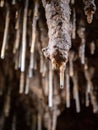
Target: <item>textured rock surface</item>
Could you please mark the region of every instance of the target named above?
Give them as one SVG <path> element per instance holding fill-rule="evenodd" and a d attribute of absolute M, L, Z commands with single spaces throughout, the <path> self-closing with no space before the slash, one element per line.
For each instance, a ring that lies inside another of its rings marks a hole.
<path fill-rule="evenodd" d="M 61 64 L 61 62 L 65 62 L 67 60 L 68 56 L 68 52 L 71 46 L 70 28 L 70 13 L 69 0 L 63 1 L 65 0 L 51 0 L 49 1 L 43 0 L 43 4 L 45 9 L 47 22 L 48 27 L 49 31 L 48 32 L 49 38 L 49 42 L 48 47 L 43 49 L 43 51 L 46 57 L 50 59 L 51 61 L 54 57 L 56 63 L 59 64 Z"/>

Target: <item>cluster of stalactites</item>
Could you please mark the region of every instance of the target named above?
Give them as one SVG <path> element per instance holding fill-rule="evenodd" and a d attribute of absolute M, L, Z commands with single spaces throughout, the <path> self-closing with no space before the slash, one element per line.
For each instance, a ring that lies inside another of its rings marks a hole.
<path fill-rule="evenodd" d="M 52 61 L 47 64 L 46 60 L 41 52 L 43 47 L 44 47 L 48 40 L 47 33 L 46 29 L 42 20 L 39 15 L 40 13 L 38 10 L 40 5 L 38 0 L 34 0 L 34 7 L 33 11 L 28 10 L 29 4 L 29 0 L 25 0 L 24 7 L 23 18 L 23 22 L 21 25 L 21 9 L 16 11 L 15 17 L 16 25 L 15 23 L 16 38 L 14 44 L 13 52 L 15 64 L 15 70 L 20 69 L 21 72 L 20 77 L 20 82 L 19 93 L 23 93 L 28 94 L 30 89 L 39 99 L 43 99 L 39 106 L 35 106 L 38 111 L 38 126 L 39 130 L 41 129 L 42 113 L 40 108 L 44 108 L 45 112 L 44 116 L 45 120 L 48 119 L 48 127 L 46 121 L 45 124 L 49 129 L 55 130 L 57 117 L 61 111 L 58 106 L 62 103 L 61 98 L 66 104 L 67 109 L 70 107 L 71 95 L 70 91 L 71 87 L 70 84 L 71 78 L 73 83 L 73 97 L 75 101 L 76 107 L 76 111 L 80 113 L 80 106 L 79 91 L 79 87 L 78 70 L 74 66 L 75 61 L 80 58 L 81 63 L 84 67 L 83 66 L 83 71 L 85 78 L 87 82 L 86 86 L 85 99 L 85 104 L 88 108 L 90 101 L 93 106 L 93 112 L 98 112 L 98 107 L 95 96 L 94 91 L 94 86 L 92 82 L 92 78 L 94 74 L 94 68 L 89 68 L 87 61 L 85 57 L 85 52 L 86 38 L 85 33 L 86 29 L 85 28 L 85 23 L 81 19 L 78 30 L 76 27 L 76 13 L 75 6 L 73 6 L 73 16 L 70 24 L 70 11 L 69 0 L 65 2 L 62 0 L 61 1 L 57 0 L 49 1 L 43 0 L 43 4 L 45 9 L 47 21 L 49 32 L 49 44 L 47 48 L 43 49 L 44 55 Z M 0 6 L 3 7 L 6 3 L 6 12 L 5 25 L 3 41 L 1 51 L 1 58 L 4 59 L 5 57 L 5 52 L 7 48 L 8 44 L 8 37 L 10 18 L 10 5 L 3 0 L 0 0 Z M 88 24 L 92 22 L 93 15 L 96 9 L 96 7 L 93 0 L 83 0 L 85 6 L 84 10 L 87 17 Z M 71 39 L 76 39 L 76 30 L 78 35 L 81 40 L 80 46 L 78 50 L 78 55 L 73 50 L 69 52 L 71 45 Z M 10 90 L 8 92 L 4 106 L 4 112 L 7 117 L 9 112 L 10 106 Z M 27 25 L 28 19 L 26 18 L 30 15 L 32 17 L 31 12 L 33 12 L 33 16 L 31 24 L 31 34 L 29 38 L 29 44 L 27 44 L 27 34 L 28 30 Z M 63 89 L 61 94 L 57 86 L 58 81 L 53 69 L 57 67 L 59 70 L 60 80 L 60 87 Z M 28 45 L 29 45 L 29 63 L 27 71 L 26 69 L 26 57 Z M 95 49 L 95 44 L 92 40 L 90 47 L 91 55 L 94 55 Z M 39 61 L 37 64 L 36 52 L 36 48 L 39 53 Z M 40 72 L 39 75 L 33 74 L 34 69 Z M 49 110 L 46 102 L 44 101 L 48 98 L 48 104 L 52 111 Z M 42 84 L 38 86 L 38 79 L 41 80 Z M 16 4 L 16 0 L 12 0 L 12 4 Z M 71 0 L 71 4 L 74 5 L 75 1 Z M 37 27 L 39 24 L 39 32 Z M 22 41 L 21 38 L 21 31 L 22 33 Z M 72 23 L 72 29 L 70 28 Z M 38 69 L 38 65 L 39 63 L 39 71 Z M 40 78 L 37 76 L 41 75 Z M 40 39 L 38 38 L 40 34 Z M 52 117 L 50 116 L 52 112 Z M 14 118 L 13 120 L 15 120 L 15 116 Z M 66 66 L 66 71 L 65 69 Z"/>

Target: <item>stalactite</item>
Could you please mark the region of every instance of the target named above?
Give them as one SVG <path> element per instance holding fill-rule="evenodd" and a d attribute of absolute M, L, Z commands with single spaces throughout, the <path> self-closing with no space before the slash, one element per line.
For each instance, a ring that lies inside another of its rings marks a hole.
<path fill-rule="evenodd" d="M 28 75 L 27 74 L 26 80 L 25 93 L 26 94 L 30 93 L 29 92 L 30 79 Z"/>
<path fill-rule="evenodd" d="M 69 73 L 69 69 L 67 67 L 66 72 L 66 85 L 65 83 L 66 87 L 66 107 L 69 108 L 70 106 L 70 82 Z"/>
<path fill-rule="evenodd" d="M 8 41 L 8 32 L 9 28 L 10 16 L 10 12 L 8 3 L 6 3 L 6 16 L 5 25 L 4 34 L 2 46 L 1 51 L 1 58 L 4 59 L 5 55 L 6 46 Z"/>
<path fill-rule="evenodd" d="M 57 119 L 61 112 L 60 111 L 59 107 L 58 107 L 60 103 L 61 102 L 60 97 L 59 95 L 55 95 L 54 98 L 54 105 L 52 109 L 52 129 L 55 130 L 56 128 L 57 123 Z"/>
<path fill-rule="evenodd" d="M 12 130 L 16 130 L 16 116 L 14 114 L 12 122 Z"/>
<path fill-rule="evenodd" d="M 81 63 L 84 64 L 85 64 L 85 44 L 84 43 L 82 44 L 81 45 L 79 49 L 79 55 L 81 59 Z"/>
<path fill-rule="evenodd" d="M 25 69 L 25 65 L 26 51 L 26 41 L 27 27 L 27 18 L 28 8 L 29 0 L 25 0 L 24 14 L 23 19 L 23 28 L 22 41 L 21 55 L 21 70 L 20 83 L 19 93 L 23 93 L 24 87 L 24 82 L 25 74 L 24 73 Z"/>
<path fill-rule="evenodd" d="M 70 77 L 73 77 L 74 73 L 73 63 L 74 59 L 74 55 L 75 57 L 74 52 L 70 51 L 69 56 L 69 73 Z"/>
<path fill-rule="evenodd" d="M 19 57 L 18 68 L 21 68 L 21 52 L 22 54 L 21 49 L 20 47 L 19 52 Z"/>
<path fill-rule="evenodd" d="M 74 0 L 41 0 L 43 1 L 35 0 L 25 0 L 24 2 L 20 0 L 14 0 L 10 1 L 0 0 L 0 10 L 1 18 L 5 20 L 5 22 L 0 21 L 1 26 L 0 29 L 0 42 L 2 39 L 2 34 L 4 34 L 3 39 L 3 43 L 1 47 L 1 58 L 3 59 L 5 56 L 5 52 L 7 49 L 6 57 L 4 61 L 0 60 L 0 101 L 2 100 L 1 97 L 4 97 L 4 103 L 3 112 L 0 112 L 0 129 L 2 130 L 6 117 L 10 118 L 9 112 L 15 107 L 14 111 L 11 114 L 11 130 L 19 129 L 15 118 L 18 118 L 18 107 L 26 111 L 26 116 L 24 112 L 26 124 L 33 130 L 37 129 L 39 130 L 43 129 L 43 125 L 49 130 L 56 130 L 58 116 L 61 114 L 64 109 L 66 103 L 66 109 L 73 106 L 71 104 L 72 98 L 75 100 L 76 112 L 79 113 L 81 108 L 80 108 L 80 101 L 84 101 L 81 104 L 85 102 L 86 108 L 92 105 L 93 113 L 98 113 L 98 102 L 96 97 L 98 93 L 97 90 L 97 63 L 97 59 L 98 47 L 97 43 L 98 41 L 96 33 L 97 21 L 97 15 L 96 13 L 94 22 L 90 25 L 86 24 L 85 21 L 83 11 L 81 8 L 80 3 Z M 95 0 L 83 0 L 84 6 L 85 15 L 87 15 L 87 19 L 88 23 L 92 23 L 93 15 L 96 11 Z M 48 63 L 45 58 L 45 57 L 50 60 Z M 19 94 L 17 94 L 17 88 L 19 88 Z M 73 44 L 71 48 L 71 39 Z M 64 89 L 60 90 L 58 86 Z M 80 6 L 78 8 L 77 2 Z M 69 10 L 71 6 L 72 11 Z M 70 13 L 72 17 L 70 20 Z M 17 101 L 13 104 L 14 100 Z M 8 41 L 11 44 L 7 44 Z M 23 110 L 19 110 L 19 114 L 20 112 Z M 6 13 L 4 12 L 6 8 Z M 5 29 L 2 27 L 5 26 Z"/>
<path fill-rule="evenodd" d="M 74 82 L 73 91 L 73 95 L 75 100 L 76 106 L 76 111 L 77 113 L 80 112 L 80 106 L 79 95 L 78 82 L 77 72 L 75 72 L 75 74 L 73 78 L 73 84 Z"/>
<path fill-rule="evenodd" d="M 73 9 L 73 15 L 72 28 L 72 39 L 75 39 L 76 37 L 76 12 L 74 7 Z"/>
<path fill-rule="evenodd" d="M 93 91 L 94 87 L 95 86 L 92 86 L 91 97 L 91 103 L 93 107 L 93 113 L 97 113 L 98 111 L 98 104 L 96 100 L 96 98 Z"/>
<path fill-rule="evenodd" d="M 42 125 L 41 127 L 42 121 L 41 114 L 39 112 L 38 114 L 38 130 L 42 130 Z"/>
<path fill-rule="evenodd" d="M 14 46 L 13 51 L 14 55 L 15 54 L 19 47 L 20 37 L 20 11 L 16 12 L 17 17 L 16 15 L 17 19 L 16 24 L 15 26 L 16 32 L 16 37 Z M 17 15 L 17 13 L 18 13 L 18 14 Z"/>
<path fill-rule="evenodd" d="M 28 8 L 28 4 L 29 0 L 25 0 L 24 14 L 23 19 L 23 28 L 22 41 L 22 48 L 21 61 L 21 71 L 24 72 L 25 70 L 25 63 L 26 49 L 26 40 L 27 26 L 27 18 Z"/>
<path fill-rule="evenodd" d="M 15 25 L 15 26 L 16 31 L 19 27 L 19 18 L 20 14 L 19 13 L 21 12 L 17 11 L 16 10 L 15 17 L 16 22 Z"/>
<path fill-rule="evenodd" d="M 44 123 L 46 124 L 44 124 L 47 129 L 50 130 L 52 129 L 52 127 L 50 115 L 49 111 L 46 111 L 44 115 Z"/>
<path fill-rule="evenodd" d="M 37 70 L 37 60 L 35 60 L 34 65 L 34 70 Z M 34 58 L 36 59 L 36 55 Z"/>
<path fill-rule="evenodd" d="M 94 93 L 94 89 L 93 91 L 94 87 L 91 79 L 94 73 L 94 68 L 90 68 L 89 70 L 87 69 L 84 71 L 87 82 L 86 96 L 86 105 L 88 108 L 89 104 L 90 100 L 89 102 L 89 96 L 90 96 L 92 107 L 93 105 L 93 112 L 97 112 L 98 110 L 98 108 L 96 100 Z"/>
<path fill-rule="evenodd" d="M 0 5 L 0 7 L 3 7 L 4 5 L 4 0 L 1 0 Z"/>
<path fill-rule="evenodd" d="M 52 130 L 56 130 L 56 127 L 57 123 L 56 125 L 57 121 L 58 112 L 57 114 L 58 111 L 56 107 L 54 107 L 53 114 L 53 119 L 52 123 L 53 121 L 52 126 Z"/>
<path fill-rule="evenodd" d="M 21 71 L 20 78 L 20 84 L 19 89 L 19 93 L 23 93 L 24 89 L 25 76 L 23 71 L 22 73 Z"/>
<path fill-rule="evenodd" d="M 44 78 L 46 75 L 46 73 L 47 69 L 46 64 L 44 60 L 44 58 L 42 54 L 41 52 L 40 57 L 40 72 Z"/>
<path fill-rule="evenodd" d="M 46 75 L 47 69 L 45 61 L 44 60 L 43 67 L 43 71 L 42 76 L 45 77 Z"/>
<path fill-rule="evenodd" d="M 79 56 L 81 60 L 81 64 L 85 64 L 85 41 L 86 43 L 85 36 L 85 29 L 84 22 L 82 20 L 80 23 L 80 28 L 78 30 L 78 34 L 81 40 L 81 44 L 79 48 Z"/>
<path fill-rule="evenodd" d="M 34 53 L 31 53 L 30 55 L 30 59 L 29 72 L 29 77 L 31 78 L 33 76 L 33 72 L 32 72 L 34 69 Z"/>
<path fill-rule="evenodd" d="M 52 107 L 53 105 L 53 72 L 50 64 L 49 71 L 49 98 L 48 96 L 49 100 L 48 103 L 49 107 Z"/>
<path fill-rule="evenodd" d="M 19 52 L 17 50 L 17 54 L 16 52 L 14 59 L 15 65 L 15 70 L 18 70 L 19 60 Z"/>
<path fill-rule="evenodd" d="M 12 5 L 15 5 L 16 4 L 16 0 L 12 0 Z"/>
<path fill-rule="evenodd" d="M 38 5 L 39 7 L 38 2 L 40 1 L 36 0 L 35 3 L 34 13 L 32 27 L 32 38 L 31 51 L 30 49 L 31 53 L 34 53 L 34 49 L 36 40 L 36 29 L 38 17 Z"/>
<path fill-rule="evenodd" d="M 45 9 L 47 21 L 49 32 L 48 31 L 49 38 L 49 42 L 48 47 L 43 49 L 44 55 L 51 60 L 52 64 L 53 64 L 57 65 L 60 71 L 60 81 L 61 87 L 63 86 L 63 82 L 62 80 L 64 76 L 63 77 L 64 73 L 65 65 L 68 59 L 68 53 L 71 46 L 71 42 L 70 29 L 70 21 L 69 23 L 70 17 L 70 13 L 69 0 L 65 1 L 60 1 L 56 0 L 50 1 L 42 0 L 42 1 Z"/>
<path fill-rule="evenodd" d="M 95 14 L 96 9 L 95 0 L 83 0 L 83 2 L 85 6 L 84 8 L 85 14 L 87 17 L 87 21 L 89 24 L 92 23 L 94 12 Z"/>
<path fill-rule="evenodd" d="M 86 68 L 85 71 L 84 71 L 87 82 L 86 97 L 86 105 L 88 108 L 89 104 L 89 98 L 91 90 L 91 85 L 92 85 L 90 76 L 89 75 L 88 70 Z"/>
<path fill-rule="evenodd" d="M 71 0 L 71 4 L 74 4 L 75 2 L 75 0 Z"/>
<path fill-rule="evenodd" d="M 62 66 L 60 66 L 60 88 L 63 88 L 64 86 L 64 77 L 65 67 L 65 63 L 62 63 Z"/>
<path fill-rule="evenodd" d="M 10 96 L 11 92 L 10 87 L 6 96 L 6 100 L 4 106 L 4 113 L 5 117 L 8 117 L 9 115 L 10 108 L 10 104 L 11 96 L 10 98 L 11 94 Z"/>
<path fill-rule="evenodd" d="M 32 125 L 31 130 L 36 130 L 36 115 L 34 113 L 32 116 Z"/>
<path fill-rule="evenodd" d="M 55 90 L 54 95 L 53 101 L 52 114 L 52 130 L 56 130 L 57 120 L 57 119 L 60 114 L 60 110 L 58 106 L 60 105 L 61 101 L 60 96 L 57 94 L 56 87 L 54 87 L 54 92 Z"/>
<path fill-rule="evenodd" d="M 95 52 L 95 44 L 93 40 L 90 44 L 90 52 L 93 56 Z"/>
<path fill-rule="evenodd" d="M 0 130 L 3 130 L 4 127 L 5 117 L 4 115 L 1 115 L 0 120 Z"/>

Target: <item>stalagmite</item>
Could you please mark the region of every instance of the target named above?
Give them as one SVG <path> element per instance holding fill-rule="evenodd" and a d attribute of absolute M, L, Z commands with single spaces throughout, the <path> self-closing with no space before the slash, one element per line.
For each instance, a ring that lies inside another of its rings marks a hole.
<path fill-rule="evenodd" d="M 6 4 L 6 14 L 5 25 L 4 34 L 2 46 L 1 51 L 1 58 L 4 59 L 5 55 L 6 46 L 8 41 L 8 33 L 9 27 L 10 17 L 10 13 L 9 6 L 10 5 Z"/>
<path fill-rule="evenodd" d="M 48 47 L 44 48 L 43 51 L 44 55 L 49 59 L 51 60 L 52 64 L 58 65 L 57 66 L 60 71 L 60 85 L 62 88 L 64 80 L 63 82 L 62 80 L 64 79 L 64 70 L 66 65 L 65 65 L 68 59 L 68 53 L 71 46 L 71 39 L 70 32 L 71 34 L 70 27 L 70 13 L 69 0 L 65 1 L 61 0 L 62 1 L 56 0 L 42 0 L 44 8 L 45 8 L 46 15 L 48 28 L 49 30 L 48 34 L 49 36 L 49 42 Z"/>
<path fill-rule="evenodd" d="M 83 0 L 83 2 L 85 6 L 84 8 L 85 14 L 87 17 L 87 21 L 89 24 L 92 23 L 94 12 L 95 14 L 96 9 L 95 0 Z"/>

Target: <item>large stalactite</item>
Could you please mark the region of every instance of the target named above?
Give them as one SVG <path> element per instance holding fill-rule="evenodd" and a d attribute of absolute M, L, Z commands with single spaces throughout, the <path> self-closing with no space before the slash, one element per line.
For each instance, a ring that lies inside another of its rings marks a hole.
<path fill-rule="evenodd" d="M 61 1 L 57 0 L 47 1 L 47 0 L 45 1 L 43 0 L 43 4 L 45 8 L 46 15 L 47 21 L 49 32 L 48 31 L 49 37 L 49 43 L 47 48 L 43 49 L 44 52 L 47 58 L 48 58 L 52 61 L 54 59 L 57 65 L 58 63 L 59 67 L 62 63 L 62 62 L 66 62 L 68 59 L 68 54 L 69 50 L 71 47 L 71 36 L 70 19 L 70 13 L 69 0 L 64 1 L 62 0 Z"/>
<path fill-rule="evenodd" d="M 61 87 L 64 86 L 63 79 L 64 81 L 64 72 L 66 64 L 68 60 L 68 56 L 69 50 L 71 47 L 71 34 L 70 17 L 70 13 L 69 0 L 63 1 L 64 0 L 59 1 L 59 0 L 45 1 L 43 0 L 43 4 L 45 9 L 47 22 L 48 27 L 49 31 L 48 30 L 49 40 L 48 47 L 43 49 L 44 54 L 47 58 L 51 60 L 52 64 L 52 66 L 57 66 L 60 72 L 60 85 Z"/>

